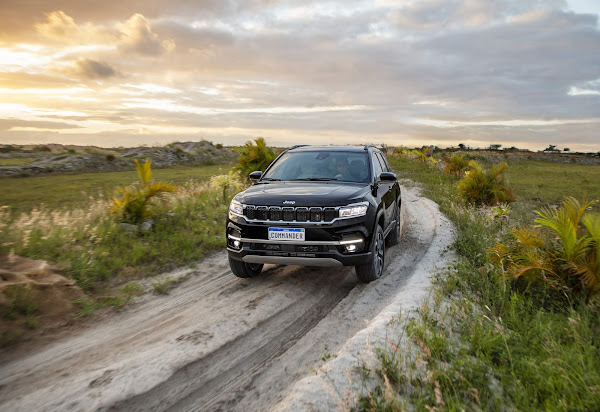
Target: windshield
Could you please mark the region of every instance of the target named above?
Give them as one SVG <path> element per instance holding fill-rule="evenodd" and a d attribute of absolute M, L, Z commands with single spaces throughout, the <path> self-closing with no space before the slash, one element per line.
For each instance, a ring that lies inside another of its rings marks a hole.
<path fill-rule="evenodd" d="M 363 152 L 325 151 L 307 151 L 295 152 L 291 151 L 282 155 L 261 180 L 308 180 L 325 181 L 332 180 L 362 183 L 366 183 L 370 181 L 370 171 L 367 153 Z"/>

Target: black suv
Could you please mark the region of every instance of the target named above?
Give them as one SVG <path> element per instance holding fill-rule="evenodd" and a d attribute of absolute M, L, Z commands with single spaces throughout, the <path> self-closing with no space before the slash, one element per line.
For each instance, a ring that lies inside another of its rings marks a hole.
<path fill-rule="evenodd" d="M 398 243 L 400 235 L 401 192 L 395 174 L 391 172 L 384 154 L 373 146 L 356 147 L 340 146 L 296 146 L 283 152 L 264 172 L 258 171 L 249 174 L 254 184 L 234 197 L 230 205 L 227 223 L 227 246 L 231 270 L 238 277 L 253 277 L 260 273 L 264 263 L 313 266 L 355 266 L 358 278 L 363 282 L 373 281 L 383 274 L 386 236 L 389 246 Z"/>

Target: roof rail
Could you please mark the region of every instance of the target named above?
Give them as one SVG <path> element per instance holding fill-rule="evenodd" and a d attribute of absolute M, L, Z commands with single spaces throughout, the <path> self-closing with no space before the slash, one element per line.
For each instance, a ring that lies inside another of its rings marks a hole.
<path fill-rule="evenodd" d="M 296 148 L 308 146 L 310 145 L 304 144 L 298 144 L 300 145 L 295 145 L 293 146 L 289 149 L 287 150 L 292 150 Z"/>
<path fill-rule="evenodd" d="M 369 147 L 378 148 L 375 145 L 371 144 L 365 144 L 364 149 L 366 151 L 367 151 Z"/>

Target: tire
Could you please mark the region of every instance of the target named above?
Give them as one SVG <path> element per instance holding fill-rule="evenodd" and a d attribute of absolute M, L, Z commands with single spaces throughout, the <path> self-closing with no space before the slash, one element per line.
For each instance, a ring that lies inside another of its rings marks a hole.
<path fill-rule="evenodd" d="M 369 263 L 355 266 L 356 274 L 358 278 L 361 282 L 366 283 L 376 280 L 383 274 L 385 259 L 385 242 L 383 234 L 383 230 L 379 224 L 377 224 L 373 237 L 372 246 L 371 245 L 372 258 Z"/>
<path fill-rule="evenodd" d="M 396 211 L 396 218 L 395 216 L 396 222 L 395 227 L 392 229 L 388 235 L 387 240 L 387 244 L 388 246 L 392 246 L 396 245 L 400 242 L 401 232 L 401 222 L 400 218 L 401 212 L 401 205 L 399 204 Z"/>
<path fill-rule="evenodd" d="M 230 257 L 228 257 L 231 270 L 234 275 L 240 278 L 249 278 L 258 276 L 261 272 L 263 268 L 264 264 L 251 264 L 241 261 L 236 260 Z"/>

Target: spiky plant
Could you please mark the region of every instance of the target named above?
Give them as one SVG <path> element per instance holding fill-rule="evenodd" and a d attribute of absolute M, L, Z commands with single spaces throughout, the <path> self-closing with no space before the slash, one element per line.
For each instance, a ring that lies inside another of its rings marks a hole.
<path fill-rule="evenodd" d="M 213 176 L 210 180 L 210 186 L 215 189 L 222 190 L 223 202 L 227 199 L 229 192 L 237 192 L 243 190 L 245 186 L 244 182 L 240 178 L 239 174 L 235 173 L 232 169 L 227 175 L 223 175 Z"/>
<path fill-rule="evenodd" d="M 465 155 L 460 155 L 454 154 L 453 156 L 444 159 L 446 164 L 444 168 L 444 173 L 447 175 L 452 175 L 458 177 L 460 177 L 469 164 L 469 160 L 465 159 Z"/>
<path fill-rule="evenodd" d="M 478 206 L 486 205 L 491 206 L 506 203 L 511 203 L 515 201 L 514 193 L 508 186 L 503 174 L 508 165 L 504 162 L 494 165 L 489 169 L 485 170 L 478 162 L 471 160 L 468 164 L 470 170 L 467 171 L 461 180 L 456 184 L 459 192 L 459 198 L 473 205 Z"/>
<path fill-rule="evenodd" d="M 597 201 L 581 204 L 574 197 L 566 197 L 560 208 L 555 210 L 545 207 L 535 213 L 539 216 L 535 220 L 537 227 L 514 228 L 511 232 L 511 237 L 506 244 L 498 243 L 488 251 L 493 263 L 501 267 L 507 277 L 528 279 L 529 283 L 540 281 L 556 289 L 588 298 L 600 292 L 600 214 L 589 212 L 588 208 Z"/>
<path fill-rule="evenodd" d="M 163 182 L 152 182 L 151 160 L 147 157 L 145 162 L 141 163 L 135 158 L 136 169 L 140 182 L 134 184 L 130 186 L 117 188 L 114 195 L 110 196 L 112 204 L 109 210 L 112 214 L 118 215 L 122 222 L 136 224 L 140 223 L 145 219 L 155 214 L 155 212 L 152 208 L 154 200 L 163 196 L 164 194 L 175 191 L 179 187 Z"/>
<path fill-rule="evenodd" d="M 247 177 L 250 172 L 260 170 L 264 171 L 277 156 L 275 150 L 267 146 L 264 138 L 260 137 L 254 140 L 254 144 L 251 140 L 247 142 L 240 152 L 236 169 L 242 176 Z"/>

